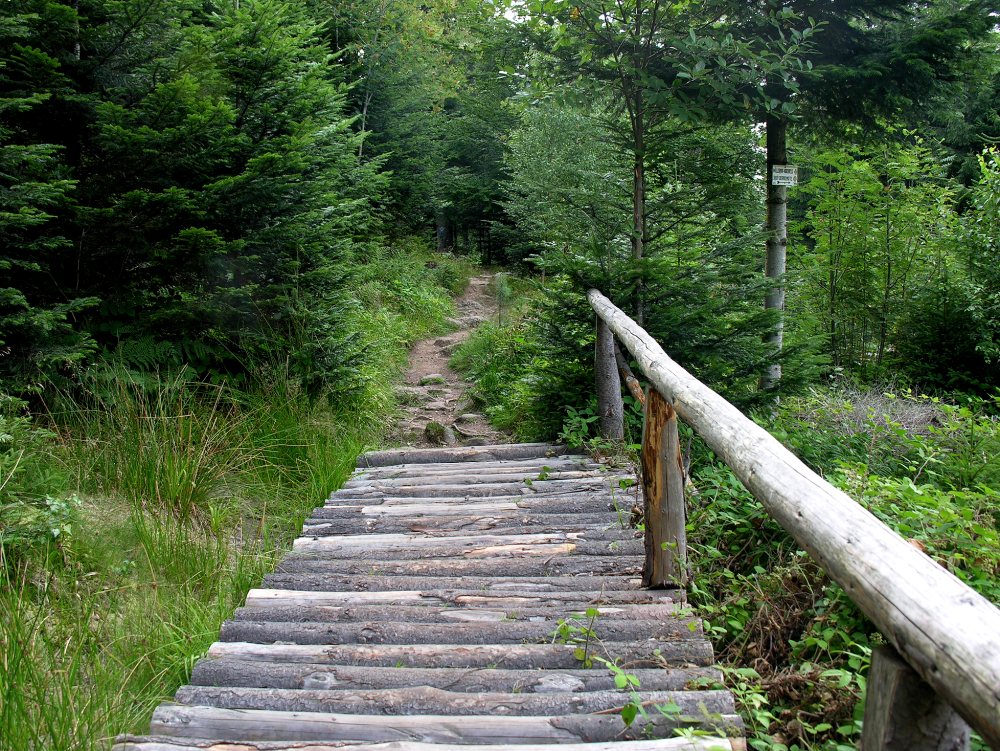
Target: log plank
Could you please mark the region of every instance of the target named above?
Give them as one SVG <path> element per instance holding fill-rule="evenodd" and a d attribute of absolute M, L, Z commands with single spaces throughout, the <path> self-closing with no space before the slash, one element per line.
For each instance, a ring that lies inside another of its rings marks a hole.
<path fill-rule="evenodd" d="M 680 596 L 676 603 L 601 605 L 579 604 L 575 606 L 563 602 L 545 607 L 540 606 L 518 607 L 405 605 L 379 606 L 345 606 L 301 605 L 297 607 L 282 607 L 279 601 L 266 602 L 262 606 L 237 608 L 230 620 L 265 622 L 363 623 L 368 622 L 411 624 L 449 624 L 533 622 L 554 624 L 563 619 L 581 620 L 588 608 L 598 610 L 600 622 L 612 622 L 632 620 L 657 622 L 685 613 Z"/>
<path fill-rule="evenodd" d="M 555 535 L 535 535 L 526 540 L 517 535 L 459 539 L 414 538 L 410 540 L 398 539 L 393 545 L 365 546 L 359 541 L 352 545 L 341 545 L 343 537 L 319 538 L 299 538 L 294 543 L 294 550 L 302 555 L 317 554 L 332 558 L 363 558 L 369 555 L 375 558 L 384 559 L 449 557 L 490 558 L 537 556 L 545 557 L 576 552 L 582 555 L 638 555 L 642 549 L 642 540 L 588 541 L 583 536 L 570 534 L 561 540 Z M 408 537 L 404 535 L 393 536 L 400 538 Z"/>
<path fill-rule="evenodd" d="M 532 693 L 606 691 L 616 690 L 613 675 L 608 671 L 589 669 L 541 670 L 510 670 L 483 668 L 396 668 L 248 661 L 230 657 L 199 659 L 193 670 L 191 681 L 193 685 L 300 689 L 363 690 L 426 686 L 456 692 L 474 693 L 487 692 Z M 721 683 L 721 671 L 713 667 L 690 667 L 655 669 L 629 669 L 639 681 L 642 689 L 654 691 L 681 690 L 698 681 Z"/>
<path fill-rule="evenodd" d="M 399 516 L 410 517 L 443 515 L 453 516 L 464 511 L 470 515 L 479 514 L 489 515 L 528 512 L 536 514 L 589 514 L 609 511 L 615 513 L 621 524 L 627 524 L 636 499 L 630 494 L 579 494 L 574 496 L 528 496 L 489 498 L 480 498 L 474 502 L 456 498 L 386 498 L 379 501 L 352 502 L 319 507 L 312 512 L 314 518 L 355 518 L 359 516 Z"/>
<path fill-rule="evenodd" d="M 572 480 L 599 480 L 610 476 L 604 465 L 595 465 L 595 469 L 557 468 L 544 465 L 527 469 L 469 473 L 466 466 L 463 471 L 442 472 L 409 476 L 370 478 L 365 475 L 359 475 L 344 483 L 341 490 L 394 488 L 395 487 L 417 487 L 429 485 L 475 485 L 481 483 L 497 484 L 522 482 L 526 479 L 534 483 L 543 483 L 557 480 L 565 482 Z"/>
<path fill-rule="evenodd" d="M 474 559 L 449 560 L 445 559 L 384 561 L 374 560 L 308 558 L 289 554 L 276 565 L 276 573 L 311 573 L 422 576 L 434 575 L 447 576 L 480 576 L 498 572 L 508 576 L 572 575 L 579 574 L 595 575 L 612 574 L 634 576 L 641 573 L 642 557 L 572 556 L 550 558 L 506 559 L 499 568 L 494 561 Z"/>
<path fill-rule="evenodd" d="M 418 644 L 519 644 L 552 642 L 558 621 L 524 622 L 463 622 L 461 628 L 456 628 L 455 623 L 422 623 L 253 621 L 242 620 L 227 620 L 221 628 L 220 641 L 247 642 L 266 644 L 278 642 L 307 645 L 344 644 L 388 644 L 395 645 Z M 674 617 L 663 621 L 627 621 L 596 622 L 591 628 L 596 638 L 619 641 L 652 639 L 665 640 L 702 637 L 702 628 L 699 619 Z M 572 622 L 584 625 L 586 621 Z"/>
<path fill-rule="evenodd" d="M 429 527 L 424 526 L 419 518 L 407 523 L 403 515 L 395 516 L 383 516 L 365 519 L 363 528 L 371 534 L 404 534 L 421 533 L 437 539 L 446 540 L 454 536 L 465 536 L 477 533 L 487 533 L 493 535 L 542 535 L 562 533 L 583 535 L 587 540 L 602 540 L 639 539 L 640 532 L 617 524 L 613 517 L 605 517 L 601 523 L 566 523 L 562 525 L 550 523 L 499 524 L 496 520 L 488 519 L 481 525 L 464 525 L 456 529 Z M 337 537 L 356 533 L 360 525 L 355 524 L 353 530 L 347 528 L 347 524 L 337 524 L 329 520 L 309 520 L 303 527 L 303 536 L 320 537 Z"/>
<path fill-rule="evenodd" d="M 263 588 L 301 591 L 367 591 L 371 592 L 422 589 L 444 590 L 459 589 L 498 592 L 514 590 L 545 593 L 552 592 L 637 590 L 642 579 L 623 576 L 453 576 L 420 576 L 416 577 L 398 576 L 315 574 L 269 574 L 264 577 Z"/>
<path fill-rule="evenodd" d="M 604 511 L 593 513 L 569 514 L 544 514 L 532 513 L 515 507 L 511 510 L 479 516 L 448 514 L 433 515 L 426 517 L 418 514 L 409 517 L 384 515 L 359 519 L 359 514 L 355 513 L 340 519 L 313 517 L 306 519 L 303 528 L 304 533 L 339 534 L 357 533 L 361 529 L 367 532 L 414 532 L 435 533 L 441 531 L 455 531 L 476 532 L 523 528 L 533 534 L 546 531 L 580 531 L 587 528 L 600 529 L 628 529 L 629 517 L 619 519 L 617 515 Z M 544 525 L 550 526 L 552 530 L 534 529 Z"/>
<path fill-rule="evenodd" d="M 579 692 L 514 693 L 495 692 L 463 693 L 424 686 L 366 690 L 344 689 L 339 690 L 196 686 L 188 685 L 177 690 L 175 701 L 183 704 L 231 709 L 379 715 L 496 715 L 510 717 L 541 715 L 585 714 L 618 710 L 631 699 L 629 693 L 618 690 Z M 675 704 L 684 715 L 694 715 L 704 711 L 710 714 L 731 715 L 736 713 L 733 697 L 728 691 L 650 691 L 643 691 L 643 700 L 655 705 Z"/>
<path fill-rule="evenodd" d="M 339 592 L 251 589 L 246 598 L 247 607 L 266 607 L 270 605 L 281 607 L 371 605 L 482 606 L 489 608 L 547 607 L 561 605 L 567 609 L 600 605 L 649 604 L 669 604 L 675 601 L 671 596 L 646 590 L 614 591 L 535 592 L 516 590 L 489 593 L 478 590 L 416 590 L 373 592 Z"/>
<path fill-rule="evenodd" d="M 481 751 L 481 745 L 465 745 L 398 741 L 383 743 L 370 743 L 350 741 L 280 741 L 276 742 L 244 740 L 236 747 L 228 741 L 125 735 L 119 737 L 112 751 L 341 751 L 345 748 L 349 751 Z M 746 744 L 742 739 L 705 736 L 687 738 L 669 738 L 634 741 L 618 741 L 576 744 L 566 743 L 560 745 L 560 751 L 746 751 Z M 518 746 L 519 751 L 551 751 L 552 745 L 523 744 Z"/>
<path fill-rule="evenodd" d="M 671 735 L 680 727 L 706 724 L 701 716 L 688 722 L 683 715 L 676 718 L 651 714 L 648 720 L 640 717 L 632 726 L 625 726 L 619 715 L 577 715 L 520 717 L 469 715 L 459 717 L 430 715 L 372 716 L 262 710 L 238 710 L 163 704 L 154 713 L 151 724 L 152 733 L 167 733 L 180 737 L 222 737 L 234 740 L 314 740 L 419 741 L 436 743 L 470 742 L 479 744 L 506 745 L 525 743 L 553 743 L 625 740 Z M 742 732 L 742 723 L 737 715 L 722 715 L 706 718 L 722 731 Z"/>
<path fill-rule="evenodd" d="M 390 667 L 449 668 L 469 667 L 515 669 L 574 669 L 580 666 L 573 644 L 472 645 L 454 644 L 420 645 L 313 645 L 259 644 L 244 642 L 216 642 L 208 650 L 208 657 L 233 657 L 243 660 L 257 660 L 266 662 L 336 664 Z M 647 640 L 640 642 L 605 642 L 599 647 L 603 652 L 629 666 L 644 667 L 689 665 L 707 667 L 713 662 L 712 646 L 706 641 L 697 639 L 674 640 Z"/>
<path fill-rule="evenodd" d="M 474 462 L 497 461 L 507 459 L 530 459 L 555 457 L 571 453 L 566 446 L 542 443 L 532 444 L 506 444 L 472 447 L 413 449 L 408 448 L 369 452 L 358 457 L 357 467 L 376 467 L 402 464 L 452 462 Z"/>

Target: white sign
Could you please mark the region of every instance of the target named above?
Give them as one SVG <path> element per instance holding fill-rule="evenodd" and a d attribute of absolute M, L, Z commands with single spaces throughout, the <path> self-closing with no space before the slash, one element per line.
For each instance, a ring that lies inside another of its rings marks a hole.
<path fill-rule="evenodd" d="M 797 166 L 783 165 L 772 165 L 772 175 L 771 184 L 775 186 L 794 186 L 798 184 L 798 170 Z"/>

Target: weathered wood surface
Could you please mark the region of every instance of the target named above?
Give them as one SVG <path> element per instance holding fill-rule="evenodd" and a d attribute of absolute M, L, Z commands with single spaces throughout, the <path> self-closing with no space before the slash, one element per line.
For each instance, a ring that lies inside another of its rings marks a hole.
<path fill-rule="evenodd" d="M 604 477 L 608 471 L 605 465 L 573 463 L 558 464 L 546 462 L 540 465 L 533 463 L 528 465 L 508 467 L 490 465 L 492 468 L 470 474 L 466 468 L 442 469 L 432 473 L 426 470 L 420 474 L 406 473 L 385 474 L 379 477 L 370 477 L 367 472 L 356 474 L 342 486 L 341 490 L 349 490 L 373 486 L 417 486 L 435 484 L 477 485 L 481 482 L 503 482 L 545 479 L 561 480 Z"/>
<path fill-rule="evenodd" d="M 342 689 L 357 690 L 399 688 L 423 686 L 473 694 L 486 692 L 531 693 L 608 691 L 616 690 L 613 676 L 607 671 L 590 669 L 538 670 L 531 671 L 493 668 L 409 668 L 405 670 L 395 667 L 328 665 L 309 663 L 271 663 L 227 657 L 201 659 L 195 666 L 191 680 L 192 685 L 257 687 L 264 688 Z M 639 681 L 643 691 L 678 691 L 686 688 L 695 681 L 722 682 L 721 672 L 714 667 L 692 667 L 683 668 L 637 668 L 629 670 Z"/>
<path fill-rule="evenodd" d="M 230 743 L 209 740 L 122 736 L 118 751 L 341 751 L 345 748 L 349 751 L 481 751 L 481 745 L 433 744 L 410 741 L 398 741 L 374 744 L 352 741 L 314 742 L 306 741 L 298 742 L 242 741 L 237 748 Z M 560 751 L 746 751 L 746 743 L 743 739 L 703 736 L 690 738 L 668 738 L 638 741 L 615 741 L 604 743 L 560 743 Z M 523 744 L 518 746 L 519 751 L 551 751 L 552 745 Z"/>
<path fill-rule="evenodd" d="M 264 577 L 264 584 L 266 588 L 306 591 L 388 591 L 411 590 L 430 585 L 439 590 L 460 589 L 490 592 L 515 589 L 542 592 L 583 591 L 613 591 L 636 588 L 641 580 L 627 577 L 578 575 L 570 576 L 454 576 L 450 577 L 304 574 L 271 574 Z"/>
<path fill-rule="evenodd" d="M 647 590 L 544 592 L 521 589 L 489 593 L 478 590 L 406 590 L 382 592 L 335 592 L 292 590 L 254 589 L 247 594 L 246 605 L 252 608 L 274 607 L 357 606 L 439 606 L 459 608 L 515 608 L 562 607 L 569 611 L 607 605 L 619 606 L 633 604 L 661 604 L 674 602 L 674 597 L 663 600 Z"/>
<path fill-rule="evenodd" d="M 452 531 L 466 531 L 487 532 L 494 529 L 503 534 L 506 530 L 531 529 L 531 533 L 560 530 L 565 531 L 579 531 L 592 528 L 598 530 L 609 525 L 607 513 L 549 514 L 527 512 L 517 509 L 512 511 L 501 511 L 479 517 L 452 514 L 426 515 L 371 516 L 362 520 L 358 519 L 359 512 L 352 512 L 339 518 L 312 517 L 304 521 L 303 533 L 320 535 L 337 534 L 350 534 L 358 530 L 360 520 L 363 529 L 370 532 L 421 532 L 431 534 Z M 625 516 L 619 521 L 611 522 L 610 528 L 620 528 L 629 524 L 629 516 Z"/>
<path fill-rule="evenodd" d="M 627 727 L 618 714 L 576 714 L 556 716 L 426 715 L 378 716 L 312 712 L 294 712 L 275 710 L 236 710 L 211 707 L 163 704 L 154 713 L 151 725 L 152 733 L 199 738 L 233 738 L 241 740 L 354 740 L 384 742 L 397 740 L 442 743 L 462 742 L 495 745 L 516 745 L 526 743 L 572 743 L 638 739 L 654 736 L 669 736 L 682 727 L 707 727 L 718 731 L 739 730 L 742 726 L 737 715 L 649 715 Z"/>
<path fill-rule="evenodd" d="M 382 538 L 375 546 L 368 547 L 355 538 L 340 546 L 335 538 L 300 538 L 293 543 L 293 550 L 302 555 L 312 555 L 335 558 L 364 558 L 368 556 L 381 559 L 443 558 L 462 557 L 466 558 L 543 557 L 566 554 L 597 556 L 640 555 L 643 551 L 643 541 L 632 538 L 612 541 L 588 540 L 576 532 L 563 535 L 499 535 L 445 539 L 423 537 L 415 535 L 372 535 Z"/>
<path fill-rule="evenodd" d="M 861 744 L 862 751 L 966 751 L 970 745 L 970 731 L 967 723 L 888 646 L 874 648 L 867 684 L 867 699 Z"/>
<path fill-rule="evenodd" d="M 239 641 L 265 643 L 280 641 L 298 644 L 437 644 L 451 643 L 472 644 L 521 644 L 550 641 L 552 637 L 538 628 L 537 622 L 465 623 L 461 629 L 456 629 L 454 623 L 446 624 L 421 623 L 415 624 L 383 623 L 376 622 L 360 623 L 233 620 L 223 626 L 220 638 L 225 641 Z M 700 621 L 696 619 L 672 618 L 665 621 L 622 621 L 603 624 L 593 629 L 598 638 L 617 641 L 653 639 L 676 639 L 686 635 L 685 630 L 697 635 L 701 633 Z"/>
<path fill-rule="evenodd" d="M 621 515 L 619 519 L 627 521 L 634 503 L 633 493 L 584 494 L 551 496 L 509 496 L 477 499 L 473 501 L 463 498 L 383 498 L 379 502 L 357 501 L 318 508 L 313 511 L 314 518 L 341 518 L 399 516 L 414 519 L 430 516 L 451 516 L 463 512 L 481 515 L 514 514 L 523 512 L 564 514 L 589 513 L 595 510 L 609 510 Z"/>
<path fill-rule="evenodd" d="M 599 605 L 588 603 L 568 607 L 565 602 L 544 606 L 533 600 L 530 607 L 504 608 L 500 603 L 494 609 L 480 602 L 471 607 L 454 604 L 440 606 L 418 605 L 364 606 L 342 606 L 317 604 L 288 607 L 276 600 L 257 607 L 243 607 L 236 610 L 231 620 L 255 621 L 364 623 L 373 621 L 428 625 L 440 623 L 515 623 L 523 621 L 541 622 L 548 621 L 554 627 L 558 621 L 570 618 L 583 618 L 588 608 L 598 611 L 600 623 L 607 625 L 620 621 L 642 620 L 657 622 L 675 617 L 683 606 L 679 603 Z"/>
<path fill-rule="evenodd" d="M 609 471 L 553 446 L 392 452 L 366 456 L 360 464 L 429 459 L 436 463 L 389 466 L 358 473 L 306 522 L 303 536 L 260 588 L 253 589 L 174 699 L 156 710 L 151 727 L 156 737 L 122 739 L 116 751 L 255 751 L 338 748 L 432 751 L 498 745 L 529 748 L 560 743 L 578 751 L 746 748 L 721 736 L 713 744 L 663 739 L 682 727 L 738 736 L 743 730 L 729 692 L 703 688 L 721 678 L 699 620 L 683 611 L 684 590 L 641 588 L 642 542 L 629 524 L 637 490 L 620 488 L 621 471 Z M 644 700 L 675 708 L 626 728 L 619 713 L 632 697 L 599 662 L 585 668 L 584 656 L 612 660 L 640 678 Z M 562 622 L 574 626 L 571 639 L 555 637 Z"/>
<path fill-rule="evenodd" d="M 674 362 L 646 332 L 595 289 L 587 293 L 590 303 L 636 360 L 646 376 L 673 405 L 680 417 L 693 427 L 719 457 L 723 459 L 768 511 L 840 586 L 885 635 L 902 657 L 974 727 L 993 748 L 1000 748 L 1000 610 L 844 494 L 817 475 L 761 427 Z"/>
<path fill-rule="evenodd" d="M 562 531 L 554 523 L 527 523 L 517 526 L 497 524 L 495 520 L 488 520 L 483 524 L 462 524 L 456 529 L 443 528 L 432 524 L 428 525 L 401 522 L 400 517 L 382 517 L 382 523 L 367 523 L 363 526 L 372 533 L 399 534 L 421 533 L 445 540 L 455 536 L 465 536 L 475 532 L 482 532 L 494 535 L 525 535 L 569 533 L 583 536 L 590 541 L 606 540 L 611 541 L 620 540 L 622 536 L 622 527 L 618 525 L 607 526 L 607 517 L 600 523 L 571 522 L 567 521 Z M 302 533 L 317 537 L 341 536 L 349 533 L 340 529 L 342 525 L 326 520 L 307 520 Z M 639 539 L 639 533 L 633 532 L 632 537 Z"/>
<path fill-rule="evenodd" d="M 686 522 L 684 470 L 680 447 L 676 416 L 672 407 L 656 389 L 650 389 L 645 402 L 645 420 L 641 454 L 645 531 L 644 539 L 645 557 L 643 585 L 653 587 L 682 587 L 687 585 Z"/>
<path fill-rule="evenodd" d="M 497 566 L 493 561 L 473 559 L 469 560 L 427 559 L 389 561 L 346 559 L 329 559 L 311 558 L 288 555 L 276 566 L 276 573 L 320 573 L 341 574 L 403 575 L 480 576 L 497 572 Z M 542 559 L 532 558 L 504 560 L 502 574 L 514 576 L 593 574 L 598 575 L 618 572 L 623 575 L 635 575 L 641 572 L 643 560 L 640 556 L 629 557 L 623 555 L 618 557 L 602 556 L 576 556 Z"/>
<path fill-rule="evenodd" d="M 546 459 L 570 453 L 567 447 L 541 443 L 532 444 L 508 444 L 477 447 L 466 447 L 431 449 L 396 449 L 366 453 L 360 456 L 357 463 L 358 468 L 375 467 L 414 463 L 422 464 L 464 462 L 491 462 L 503 460 Z"/>
<path fill-rule="evenodd" d="M 628 700 L 628 695 L 614 689 L 604 691 L 523 693 L 501 692 L 483 692 L 472 694 L 421 686 L 392 689 L 355 690 L 297 689 L 189 686 L 177 690 L 176 701 L 188 705 L 247 710 L 271 709 L 281 711 L 376 715 L 465 715 L 486 714 L 513 717 L 548 715 L 602 713 L 620 709 Z M 733 698 L 727 691 L 648 691 L 644 692 L 644 700 L 658 705 L 676 704 L 685 715 L 695 715 L 702 711 L 720 715 L 736 713 Z"/>
<path fill-rule="evenodd" d="M 383 644 L 370 645 L 348 644 L 305 644 L 230 642 L 217 642 L 209 648 L 208 657 L 234 656 L 246 660 L 406 667 L 498 667 L 508 669 L 566 669 L 580 666 L 580 660 L 576 652 L 577 644 L 548 643 L 511 645 L 507 644 L 415 644 L 405 645 Z M 703 639 L 687 637 L 673 640 L 647 640 L 640 642 L 608 642 L 592 645 L 595 654 L 601 655 L 604 649 L 622 662 L 644 667 L 660 665 L 681 665 L 709 666 L 713 656 L 711 645 Z M 540 632 L 548 633 L 547 627 Z"/>
<path fill-rule="evenodd" d="M 437 484 L 425 483 L 404 485 L 398 482 L 391 483 L 375 482 L 344 489 L 335 494 L 337 500 L 346 501 L 380 499 L 390 496 L 399 499 L 417 497 L 426 499 L 454 497 L 465 498 L 514 497 L 546 494 L 589 493 L 606 490 L 608 481 L 603 477 L 591 475 L 581 478 L 547 478 L 544 482 L 537 478 L 545 476 L 540 472 L 535 478 L 529 476 L 493 482 L 483 482 L 474 484 L 442 482 Z"/>
<path fill-rule="evenodd" d="M 536 475 L 542 471 L 565 470 L 599 470 L 606 469 L 605 465 L 580 455 L 559 455 L 561 456 L 534 458 L 521 460 L 480 461 L 475 464 L 477 472 L 522 477 Z M 358 468 L 344 486 L 349 488 L 349 483 L 363 483 L 376 480 L 397 479 L 417 480 L 427 477 L 441 477 L 448 476 L 460 478 L 469 476 L 469 464 L 461 460 L 430 464 L 420 463 L 402 464 L 379 467 Z"/>

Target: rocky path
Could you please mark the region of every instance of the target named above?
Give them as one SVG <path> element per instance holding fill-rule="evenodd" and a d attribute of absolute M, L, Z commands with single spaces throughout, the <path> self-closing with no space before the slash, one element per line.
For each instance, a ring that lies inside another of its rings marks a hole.
<path fill-rule="evenodd" d="M 398 392 L 402 413 L 394 435 L 394 443 L 418 447 L 442 445 L 467 446 L 506 443 L 510 437 L 491 427 L 483 415 L 474 411 L 472 400 L 467 394 L 470 384 L 447 365 L 458 344 L 465 340 L 474 328 L 497 315 L 496 301 L 489 290 L 493 275 L 485 274 L 473 278 L 463 295 L 456 301 L 457 315 L 454 321 L 458 329 L 448 335 L 420 341 L 411 349 L 409 369 Z"/>

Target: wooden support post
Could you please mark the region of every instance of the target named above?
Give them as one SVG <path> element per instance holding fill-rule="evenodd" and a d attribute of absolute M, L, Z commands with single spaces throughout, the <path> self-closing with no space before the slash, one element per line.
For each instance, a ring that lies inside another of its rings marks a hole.
<path fill-rule="evenodd" d="M 655 389 L 650 388 L 646 395 L 645 420 L 641 455 L 643 488 L 645 505 L 645 563 L 643 571 L 643 585 L 649 587 L 684 587 L 687 583 L 686 531 L 683 465 L 675 411 L 670 403 Z"/>
<path fill-rule="evenodd" d="M 969 748 L 970 729 L 949 704 L 945 701 L 911 668 L 903 661 L 891 646 L 881 646 L 873 651 L 867 686 L 867 701 L 864 719 L 861 748 L 865 751 L 964 751 Z"/>
<path fill-rule="evenodd" d="M 597 336 L 595 356 L 595 368 L 599 415 L 599 430 L 602 437 L 616 441 L 622 441 L 624 437 L 623 401 L 614 350 L 614 336 L 605 322 L 598 317 L 597 322 Z"/>
<path fill-rule="evenodd" d="M 614 348 L 616 360 L 620 375 L 629 390 L 636 399 L 641 405 L 645 406 L 645 396 L 642 387 L 632 371 L 617 342 L 615 342 Z"/>

